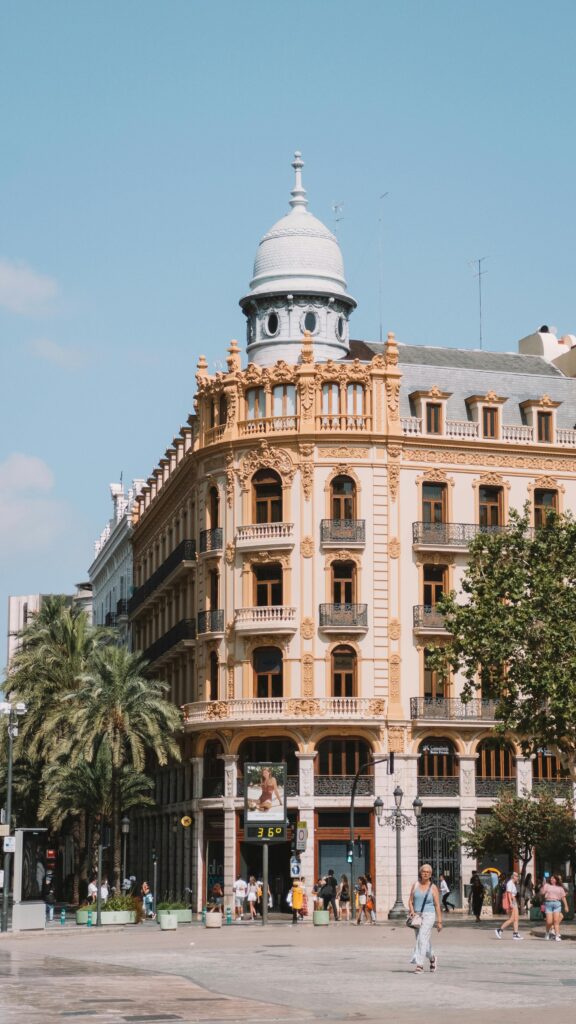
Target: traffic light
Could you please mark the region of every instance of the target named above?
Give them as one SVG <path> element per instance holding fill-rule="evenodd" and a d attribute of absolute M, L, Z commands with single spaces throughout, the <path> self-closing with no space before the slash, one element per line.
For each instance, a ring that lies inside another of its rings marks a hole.
<path fill-rule="evenodd" d="M 394 772 L 394 753 L 395 752 L 391 751 L 388 756 L 388 774 L 393 776 Z"/>
<path fill-rule="evenodd" d="M 153 864 L 156 863 L 158 858 L 156 848 L 153 848 L 151 852 L 152 862 Z"/>
<path fill-rule="evenodd" d="M 353 861 L 354 854 L 353 843 L 349 842 L 347 848 L 347 862 L 351 864 Z"/>

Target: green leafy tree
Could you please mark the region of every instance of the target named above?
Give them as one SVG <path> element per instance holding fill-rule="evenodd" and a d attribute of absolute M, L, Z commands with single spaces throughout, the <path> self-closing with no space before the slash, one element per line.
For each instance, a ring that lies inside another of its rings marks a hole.
<path fill-rule="evenodd" d="M 514 732 L 526 754 L 547 746 L 554 749 L 576 782 L 576 523 L 572 517 L 550 514 L 542 528 L 532 529 L 527 508 L 524 513 L 510 512 L 510 526 L 506 531 L 480 533 L 470 546 L 468 565 L 462 583 L 463 595 L 449 594 L 440 604 L 451 639 L 433 654 L 433 666 L 443 672 L 449 667 L 465 676 L 464 700 L 481 688 L 482 696 L 496 699 L 500 732 Z"/>
<path fill-rule="evenodd" d="M 519 864 L 522 883 L 525 876 L 527 864 L 531 859 L 535 848 L 543 859 L 559 864 L 573 855 L 576 836 L 576 826 L 573 803 L 569 800 L 558 803 L 552 794 L 544 792 L 536 798 L 520 797 L 507 793 L 500 796 L 488 814 L 479 815 L 460 835 L 461 842 L 468 855 L 480 859 L 487 855 L 507 850 Z"/>
<path fill-rule="evenodd" d="M 141 656 L 129 653 L 124 648 L 108 647 L 96 652 L 80 688 L 62 701 L 63 706 L 67 705 L 68 734 L 62 749 L 71 756 L 71 764 L 76 765 L 84 761 L 89 764 L 95 761 L 104 746 L 109 751 L 111 763 L 110 791 L 111 795 L 111 818 L 113 829 L 113 872 L 115 884 L 120 880 L 121 846 L 122 782 L 123 772 L 127 766 L 138 772 L 143 772 L 150 757 L 159 765 L 165 765 L 169 759 L 180 760 L 180 751 L 175 733 L 181 728 L 181 712 L 163 696 L 168 689 L 167 683 L 144 675 L 145 663 Z"/>

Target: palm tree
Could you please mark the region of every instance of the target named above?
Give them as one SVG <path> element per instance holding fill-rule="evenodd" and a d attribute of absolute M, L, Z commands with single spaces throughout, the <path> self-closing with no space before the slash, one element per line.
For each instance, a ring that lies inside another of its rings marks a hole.
<path fill-rule="evenodd" d="M 180 760 L 180 750 L 175 735 L 181 724 L 181 712 L 163 696 L 168 689 L 167 683 L 144 675 L 145 662 L 141 656 L 117 647 L 108 647 L 96 652 L 79 689 L 66 697 L 62 703 L 68 703 L 70 709 L 67 715 L 68 733 L 62 749 L 70 753 L 72 765 L 84 760 L 89 763 L 94 762 L 103 746 L 109 749 L 111 760 L 111 817 L 113 828 L 113 866 L 114 884 L 119 885 L 121 854 L 120 820 L 122 811 L 121 781 L 123 769 L 128 766 L 142 773 L 150 757 L 160 766 L 167 764 L 169 759 Z"/>
<path fill-rule="evenodd" d="M 48 766 L 43 773 L 43 788 L 39 811 L 40 819 L 47 822 L 55 829 L 60 829 L 67 820 L 77 818 L 84 814 L 86 821 L 86 859 L 85 870 L 89 873 L 94 866 L 95 854 L 94 840 L 97 823 L 109 821 L 112 813 L 112 758 L 107 744 L 102 744 L 94 760 L 90 763 L 82 759 L 75 764 L 65 763 Z M 155 784 L 147 776 L 125 764 L 120 773 L 119 780 L 121 806 L 124 812 L 136 807 L 155 805 L 151 793 Z"/>

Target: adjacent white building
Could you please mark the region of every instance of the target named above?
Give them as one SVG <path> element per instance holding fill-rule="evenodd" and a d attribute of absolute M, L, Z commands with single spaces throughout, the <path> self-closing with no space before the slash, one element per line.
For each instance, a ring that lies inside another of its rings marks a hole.
<path fill-rule="evenodd" d="M 118 643 L 129 646 L 129 637 L 127 604 L 132 591 L 133 564 L 131 539 L 132 525 L 132 510 L 135 497 L 144 481 L 135 480 L 126 492 L 122 483 L 111 483 L 110 487 L 113 509 L 111 517 L 95 544 L 95 557 L 88 571 L 92 587 L 94 625 L 114 627 L 118 630 Z"/>

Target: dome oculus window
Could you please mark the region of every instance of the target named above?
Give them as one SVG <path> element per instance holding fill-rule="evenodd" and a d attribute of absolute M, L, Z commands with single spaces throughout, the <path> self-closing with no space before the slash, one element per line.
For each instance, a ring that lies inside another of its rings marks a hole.
<path fill-rule="evenodd" d="M 268 315 L 266 322 L 266 328 L 267 334 L 272 337 L 277 334 L 279 327 L 279 318 L 277 313 L 273 312 Z"/>
<path fill-rule="evenodd" d="M 304 320 L 304 329 L 312 333 L 316 332 L 317 326 L 317 316 L 313 311 L 309 311 L 305 313 Z"/>

